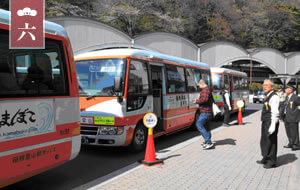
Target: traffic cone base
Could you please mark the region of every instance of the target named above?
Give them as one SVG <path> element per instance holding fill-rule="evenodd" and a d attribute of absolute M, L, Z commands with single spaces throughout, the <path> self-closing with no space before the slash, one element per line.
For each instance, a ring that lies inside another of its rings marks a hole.
<path fill-rule="evenodd" d="M 162 165 L 163 164 L 163 160 L 159 160 L 152 162 L 147 162 L 143 160 L 142 160 L 139 162 L 146 166 Z"/>

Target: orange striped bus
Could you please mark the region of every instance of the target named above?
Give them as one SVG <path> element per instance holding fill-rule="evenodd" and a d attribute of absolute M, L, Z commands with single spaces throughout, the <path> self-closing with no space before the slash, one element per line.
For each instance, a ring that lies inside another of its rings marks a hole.
<path fill-rule="evenodd" d="M 80 115 L 78 85 L 76 75 L 76 70 L 70 43 L 64 28 L 56 24 L 45 21 L 45 49 L 9 49 L 9 12 L 4 10 L 0 10 L 0 123 L 0 188 L 53 168 L 58 166 L 72 159 L 78 155 L 81 146 L 80 129 Z"/>
<path fill-rule="evenodd" d="M 75 56 L 79 85 L 80 102 L 81 112 L 81 126 L 82 144 L 105 146 L 129 146 L 130 150 L 135 151 L 140 151 L 145 148 L 147 135 L 147 131 L 142 121 L 144 115 L 149 112 L 154 112 L 158 118 L 158 123 L 154 130 L 154 137 L 175 132 L 190 127 L 199 116 L 198 105 L 192 104 L 193 100 L 199 96 L 200 89 L 196 86 L 199 80 L 204 78 L 210 85 L 210 70 L 207 64 L 180 58 L 169 56 L 149 50 L 133 48 L 112 48 L 91 51 Z"/>
<path fill-rule="evenodd" d="M 223 90 L 224 86 L 228 86 L 230 93 L 230 98 L 232 110 L 234 112 L 238 111 L 237 103 L 240 99 L 244 101 L 244 105 L 243 109 L 244 111 L 249 102 L 249 88 L 248 77 L 246 73 L 230 69 L 225 68 L 221 68 L 213 67 L 211 69 L 212 84 L 213 92 L 214 99 L 217 105 L 219 106 L 223 114 L 224 110 L 223 108 L 224 106 L 224 101 L 221 92 Z"/>

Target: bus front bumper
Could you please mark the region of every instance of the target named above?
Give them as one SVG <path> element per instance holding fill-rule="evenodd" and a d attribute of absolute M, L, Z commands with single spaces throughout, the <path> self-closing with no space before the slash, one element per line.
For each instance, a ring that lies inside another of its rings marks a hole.
<path fill-rule="evenodd" d="M 128 146 L 131 142 L 135 126 L 124 126 L 123 129 L 124 127 L 122 134 L 112 135 L 106 134 L 104 135 L 98 133 L 100 133 L 100 129 L 99 128 L 103 126 L 88 126 L 89 127 L 95 131 L 93 132 L 85 130 L 87 126 L 83 124 L 81 127 L 81 144 L 86 145 L 108 146 Z"/>

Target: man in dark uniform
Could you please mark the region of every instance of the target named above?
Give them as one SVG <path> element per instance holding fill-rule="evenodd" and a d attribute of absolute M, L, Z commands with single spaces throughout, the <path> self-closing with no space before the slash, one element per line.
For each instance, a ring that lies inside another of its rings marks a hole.
<path fill-rule="evenodd" d="M 274 90 L 273 91 L 274 83 L 269 79 L 265 79 L 263 85 L 263 89 L 266 94 L 261 116 L 262 125 L 261 126 L 261 138 L 260 143 L 261 153 L 263 158 L 262 159 L 257 161 L 258 164 L 264 164 L 264 166 L 263 167 L 267 169 L 272 168 L 276 166 L 277 156 L 277 138 L 279 123 L 279 103 L 280 101 L 278 96 Z"/>
<path fill-rule="evenodd" d="M 289 141 L 288 145 L 284 146 L 284 148 L 292 148 L 293 151 L 298 150 L 300 149 L 299 142 L 299 133 L 298 124 L 300 120 L 300 99 L 297 95 L 293 94 L 294 90 L 294 87 L 289 85 L 285 90 L 287 96 L 283 105 L 281 108 L 280 113 L 282 119 L 283 119 L 285 126 L 287 136 Z"/>

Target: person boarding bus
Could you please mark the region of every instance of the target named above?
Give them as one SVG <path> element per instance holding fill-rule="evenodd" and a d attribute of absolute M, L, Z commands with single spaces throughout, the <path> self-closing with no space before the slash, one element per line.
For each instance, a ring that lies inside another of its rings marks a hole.
<path fill-rule="evenodd" d="M 224 127 L 228 127 L 229 125 L 230 117 L 230 113 L 232 109 L 231 107 L 230 94 L 229 88 L 226 84 L 222 93 L 222 97 L 224 101 L 224 118 L 223 125 Z"/>
<path fill-rule="evenodd" d="M 210 130 L 206 129 L 204 125 L 212 118 L 212 107 L 213 101 L 211 91 L 207 84 L 206 84 L 204 80 L 200 80 L 198 84 L 198 85 L 201 90 L 199 98 L 195 99 L 193 103 L 199 105 L 200 113 L 199 119 L 197 121 L 197 128 L 203 137 L 204 138 L 204 142 L 202 145 L 203 149 L 209 149 L 213 147 L 213 144 L 211 140 L 211 134 Z"/>

